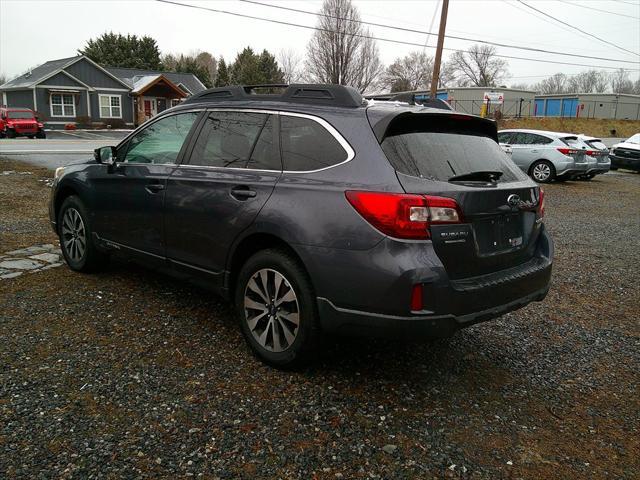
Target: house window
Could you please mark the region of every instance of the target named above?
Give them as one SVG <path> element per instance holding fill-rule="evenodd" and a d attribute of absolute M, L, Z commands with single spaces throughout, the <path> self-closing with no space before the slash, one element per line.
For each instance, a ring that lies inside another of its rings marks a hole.
<path fill-rule="evenodd" d="M 121 107 L 121 95 L 99 95 L 100 115 L 101 118 L 122 118 Z"/>
<path fill-rule="evenodd" d="M 171 107 L 173 107 L 179 105 L 182 101 L 184 99 L 171 99 Z"/>
<path fill-rule="evenodd" d="M 71 94 L 51 94 L 50 100 L 51 112 L 51 117 L 76 117 L 74 96 Z"/>

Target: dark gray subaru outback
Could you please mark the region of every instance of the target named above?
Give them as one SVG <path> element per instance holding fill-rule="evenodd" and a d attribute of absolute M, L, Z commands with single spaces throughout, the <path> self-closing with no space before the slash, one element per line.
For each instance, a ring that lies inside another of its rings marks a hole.
<path fill-rule="evenodd" d="M 449 336 L 462 327 L 493 318 L 545 297 L 550 283 L 553 245 L 543 223 L 543 192 L 506 157 L 497 142 L 496 126 L 492 121 L 447 110 L 393 102 L 368 102 L 353 88 L 327 85 L 293 85 L 265 92 L 264 87 L 228 87 L 205 91 L 145 123 L 116 146 L 97 149 L 94 161 L 58 169 L 50 203 L 50 217 L 69 267 L 78 271 L 94 271 L 102 267 L 114 251 L 125 253 L 148 265 L 203 284 L 233 300 L 248 344 L 262 360 L 279 367 L 293 366 L 308 358 L 322 332 L 415 336 Z"/>

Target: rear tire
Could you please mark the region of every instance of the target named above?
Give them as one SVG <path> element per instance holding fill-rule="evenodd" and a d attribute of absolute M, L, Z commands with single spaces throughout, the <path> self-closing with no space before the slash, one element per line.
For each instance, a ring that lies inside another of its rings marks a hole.
<path fill-rule="evenodd" d="M 72 270 L 88 273 L 102 270 L 108 262 L 109 256 L 97 249 L 93 239 L 88 212 L 82 201 L 78 196 L 72 195 L 65 199 L 58 214 L 57 223 L 58 234 L 60 239 L 61 249 L 66 262 Z"/>
<path fill-rule="evenodd" d="M 36 138 L 39 139 L 45 139 L 46 137 L 46 133 L 44 131 L 40 131 L 36 134 Z"/>
<path fill-rule="evenodd" d="M 544 160 L 538 160 L 530 167 L 529 174 L 536 182 L 541 183 L 549 183 L 555 179 L 556 175 L 555 167 L 551 162 Z"/>
<path fill-rule="evenodd" d="M 307 273 L 297 260 L 291 254 L 279 249 L 269 249 L 257 253 L 248 259 L 239 271 L 235 288 L 235 304 L 242 332 L 250 348 L 264 362 L 279 369 L 292 369 L 306 365 L 316 349 L 320 335 L 319 322 L 315 294 Z"/>

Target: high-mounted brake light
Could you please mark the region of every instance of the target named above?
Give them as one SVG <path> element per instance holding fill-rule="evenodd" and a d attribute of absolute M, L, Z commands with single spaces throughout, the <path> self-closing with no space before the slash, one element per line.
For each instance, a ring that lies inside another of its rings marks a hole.
<path fill-rule="evenodd" d="M 362 216 L 372 225 L 383 233 L 396 238 L 407 239 L 430 239 L 430 226 L 434 224 L 443 224 L 460 223 L 462 219 L 462 213 L 456 201 L 450 198 L 423 195 L 362 191 L 345 191 L 346 198 L 355 209 Z"/>
<path fill-rule="evenodd" d="M 564 155 L 570 155 L 577 154 L 579 151 L 575 149 L 561 147 L 556 149 Z"/>

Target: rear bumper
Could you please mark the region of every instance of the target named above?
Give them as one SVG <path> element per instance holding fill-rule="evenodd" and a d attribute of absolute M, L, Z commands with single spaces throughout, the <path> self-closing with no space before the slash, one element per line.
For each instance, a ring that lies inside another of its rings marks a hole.
<path fill-rule="evenodd" d="M 517 266 L 474 277 L 451 280 L 430 243 L 401 243 L 387 239 L 371 250 L 360 252 L 349 251 L 331 252 L 324 251 L 320 258 L 308 257 L 309 251 L 300 252 L 314 281 L 321 324 L 323 331 L 341 334 L 367 336 L 413 336 L 436 337 L 449 336 L 458 329 L 480 322 L 490 320 L 532 302 L 544 299 L 549 288 L 552 268 L 553 246 L 551 239 L 542 226 L 531 260 Z M 410 299 L 413 285 L 422 284 L 423 311 L 410 311 Z"/>
<path fill-rule="evenodd" d="M 458 330 L 485 321 L 491 320 L 507 313 L 521 308 L 534 301 L 541 301 L 546 297 L 549 288 L 548 283 L 544 288 L 504 304 L 463 315 L 453 315 L 395 316 L 338 308 L 325 298 L 318 298 L 318 304 L 323 330 L 335 334 L 376 337 L 411 338 L 421 337 L 426 338 L 446 338 L 454 334 Z"/>
<path fill-rule="evenodd" d="M 636 171 L 640 171 L 640 158 L 636 159 L 614 156 L 616 155 L 610 155 L 611 167 L 618 168 L 628 169 Z"/>
<path fill-rule="evenodd" d="M 587 171 L 586 164 L 584 168 L 580 167 L 580 168 L 573 167 L 556 174 L 558 175 L 555 175 L 560 178 L 574 178 L 583 175 L 585 175 Z"/>

